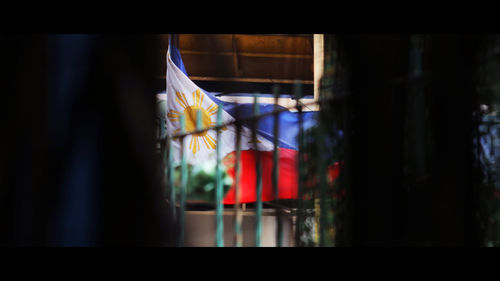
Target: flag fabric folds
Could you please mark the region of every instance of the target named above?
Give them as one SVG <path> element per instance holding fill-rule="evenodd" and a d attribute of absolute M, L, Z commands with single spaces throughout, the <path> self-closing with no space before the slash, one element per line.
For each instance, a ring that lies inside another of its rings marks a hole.
<path fill-rule="evenodd" d="M 168 136 L 172 136 L 181 132 L 180 125 L 180 117 L 183 113 L 185 117 L 185 129 L 188 133 L 196 130 L 197 115 L 201 117 L 201 127 L 206 128 L 214 126 L 218 107 L 222 107 L 222 122 L 227 125 L 239 117 L 244 119 L 253 115 L 253 104 L 238 104 L 221 101 L 214 95 L 200 88 L 188 78 L 187 73 L 178 50 L 170 44 L 167 54 L 166 95 L 167 113 L 166 120 Z M 252 142 L 251 121 L 243 122 L 241 133 L 240 186 L 240 203 L 250 203 L 256 201 L 256 154 L 259 153 L 262 170 L 262 201 L 270 201 L 275 199 L 271 178 L 273 164 L 273 135 L 274 115 L 269 115 L 259 120 L 257 131 L 257 143 Z M 299 127 L 297 114 L 289 111 L 283 111 L 278 115 L 280 127 L 278 139 L 279 153 L 279 168 L 278 191 L 280 199 L 292 199 L 297 197 L 297 136 Z M 208 161 L 216 161 L 215 147 L 220 144 L 221 154 L 229 175 L 234 178 L 236 131 L 235 126 L 229 125 L 220 130 L 220 143 L 216 142 L 216 131 L 212 129 L 201 133 L 187 135 L 184 139 L 184 145 L 183 149 L 188 164 L 196 165 Z M 174 153 L 174 162 L 180 162 L 181 152 L 181 143 L 179 139 L 173 139 Z M 223 204 L 235 204 L 235 198 L 234 184 L 224 197 Z M 314 123 L 314 112 L 304 112 L 303 117 L 305 127 L 311 127 Z M 258 104 L 260 114 L 271 112 L 275 109 L 275 104 Z"/>
<path fill-rule="evenodd" d="M 201 128 L 207 128 L 215 125 L 217 110 L 220 105 L 213 101 L 206 92 L 202 90 L 194 83 L 176 66 L 167 54 L 167 134 L 170 136 L 181 133 L 180 122 L 180 118 L 183 113 L 185 117 L 185 131 L 188 133 L 196 130 L 197 116 L 201 116 Z M 219 145 L 223 156 L 233 151 L 236 134 L 234 126 L 227 126 L 221 130 L 221 138 L 219 144 L 216 141 L 216 130 L 210 130 L 195 134 L 190 135 L 185 138 L 183 151 L 185 152 L 186 160 L 188 164 L 195 164 L 216 159 L 215 151 L 216 145 Z M 242 140 L 242 150 L 252 149 L 254 146 L 250 129 L 244 127 L 241 134 Z M 258 150 L 264 151 L 273 149 L 272 142 L 258 135 L 256 146 Z M 173 141 L 174 151 L 174 162 L 180 162 L 181 154 L 181 144 L 179 138 Z M 224 110 L 222 112 L 222 123 L 228 123 L 234 121 L 234 117 Z"/>

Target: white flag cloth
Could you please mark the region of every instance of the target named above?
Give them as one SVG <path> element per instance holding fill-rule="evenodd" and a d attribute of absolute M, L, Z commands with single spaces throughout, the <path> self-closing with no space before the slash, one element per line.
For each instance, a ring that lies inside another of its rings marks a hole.
<path fill-rule="evenodd" d="M 166 96 L 167 102 L 167 135 L 172 136 L 180 133 L 180 115 L 185 114 L 185 124 L 186 132 L 191 132 L 196 130 L 196 112 L 200 109 L 202 118 L 202 128 L 215 126 L 217 114 L 218 105 L 209 97 L 176 66 L 170 57 L 170 52 L 167 52 L 167 72 L 166 76 L 167 84 Z M 220 130 L 221 136 L 220 143 L 217 143 L 216 130 L 209 130 L 199 134 L 193 135 L 189 135 L 184 138 L 184 151 L 186 158 L 188 164 L 198 164 L 207 161 L 215 161 L 216 157 L 216 146 L 220 144 L 221 156 L 222 158 L 229 153 L 236 150 L 235 147 L 236 139 L 235 126 L 228 126 Z M 252 131 L 243 125 L 241 137 L 241 150 L 246 150 L 255 149 L 255 145 L 252 141 Z M 273 149 L 273 144 L 268 140 L 257 134 L 257 149 L 263 151 L 269 151 Z M 180 162 L 180 140 L 176 137 L 173 141 L 174 155 L 174 162 Z M 223 109 L 222 114 L 222 123 L 232 122 L 235 119 Z"/>

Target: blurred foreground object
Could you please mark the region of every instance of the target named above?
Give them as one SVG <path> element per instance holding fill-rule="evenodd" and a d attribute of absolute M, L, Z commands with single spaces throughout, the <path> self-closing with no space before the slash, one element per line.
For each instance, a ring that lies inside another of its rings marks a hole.
<path fill-rule="evenodd" d="M 155 76 L 159 68 L 154 50 L 159 48 L 157 38 L 153 36 L 69 35 L 14 35 L 1 38 L 2 73 L 1 90 L 4 96 L 1 124 L 4 131 L 0 146 L 0 245 L 73 246 L 134 245 L 166 245 L 169 237 L 168 209 L 163 200 L 161 188 L 157 179 L 154 152 L 155 130 L 154 126 L 155 108 L 154 94 L 157 90 Z"/>

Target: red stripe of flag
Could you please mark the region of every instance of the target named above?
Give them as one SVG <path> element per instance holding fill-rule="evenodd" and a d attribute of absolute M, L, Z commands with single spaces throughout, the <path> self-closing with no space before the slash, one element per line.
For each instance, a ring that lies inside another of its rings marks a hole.
<path fill-rule="evenodd" d="M 255 158 L 257 152 L 260 154 L 262 173 L 262 201 L 271 201 L 275 199 L 273 192 L 272 180 L 273 158 L 273 151 L 261 151 L 248 150 L 241 151 L 240 166 L 241 175 L 240 180 L 240 203 L 250 203 L 256 201 L 256 162 Z M 297 198 L 297 182 L 298 178 L 297 167 L 297 151 L 291 149 L 279 148 L 279 177 L 278 181 L 279 195 L 280 199 L 290 199 Z M 235 152 L 231 152 L 224 160 L 228 173 L 234 180 L 235 176 L 234 166 L 235 162 Z M 234 184 L 227 193 L 223 202 L 225 204 L 235 204 L 235 191 Z"/>
<path fill-rule="evenodd" d="M 251 203 L 256 201 L 256 164 L 255 159 L 256 153 L 260 153 L 262 172 L 262 201 L 271 201 L 275 199 L 272 183 L 273 155 L 273 151 L 260 151 L 249 150 L 245 151 L 241 151 L 240 166 L 241 175 L 240 180 L 240 203 Z M 298 151 L 291 149 L 279 148 L 279 175 L 278 186 L 280 199 L 296 199 L 298 191 L 297 183 L 298 179 L 297 164 L 297 157 Z M 225 157 L 223 163 L 225 164 L 228 173 L 234 180 L 235 176 L 234 164 L 236 159 L 234 151 Z M 339 175 L 340 168 L 338 161 L 328 167 L 328 181 L 333 182 Z M 235 204 L 235 189 L 233 184 L 224 198 L 223 204 Z M 344 195 L 343 190 L 339 196 Z M 311 185 L 309 181 L 306 185 Z"/>

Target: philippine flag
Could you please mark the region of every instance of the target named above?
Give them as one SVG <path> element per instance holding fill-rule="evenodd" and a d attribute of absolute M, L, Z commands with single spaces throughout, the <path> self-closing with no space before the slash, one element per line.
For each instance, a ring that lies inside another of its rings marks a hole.
<path fill-rule="evenodd" d="M 185 114 L 185 126 L 186 132 L 195 131 L 197 111 L 201 111 L 202 127 L 207 128 L 215 125 L 217 109 L 222 105 L 222 123 L 228 123 L 234 121 L 238 111 L 238 118 L 245 118 L 253 116 L 253 104 L 238 104 L 221 101 L 212 94 L 200 88 L 192 81 L 188 77 L 179 51 L 170 44 L 167 54 L 166 94 L 167 114 L 166 118 L 167 134 L 171 136 L 180 133 L 180 115 Z M 259 120 L 257 131 L 257 142 L 254 144 L 250 123 L 243 123 L 240 140 L 241 155 L 240 162 L 240 203 L 256 202 L 256 159 L 260 158 L 262 170 L 262 201 L 270 201 L 275 199 L 272 183 L 274 115 L 269 115 Z M 299 127 L 298 113 L 284 111 L 279 114 L 279 134 L 278 138 L 279 164 L 278 194 L 280 199 L 292 199 L 297 198 L 297 183 L 298 179 L 297 164 L 297 155 L 298 151 L 297 138 Z M 207 161 L 216 161 L 215 146 L 220 145 L 221 154 L 228 173 L 231 177 L 235 178 L 235 170 L 236 130 L 235 126 L 227 126 L 220 131 L 220 142 L 216 143 L 216 130 L 209 130 L 199 134 L 188 135 L 185 139 L 183 150 L 186 156 L 187 163 L 195 165 Z M 302 116 L 303 127 L 308 128 L 315 125 L 315 112 L 304 112 Z M 223 201 L 224 204 L 235 204 L 235 191 L 233 185 L 226 194 Z M 180 162 L 181 143 L 178 139 L 173 141 L 174 153 L 174 162 Z M 275 104 L 259 104 L 259 112 L 263 114 L 275 110 Z"/>

